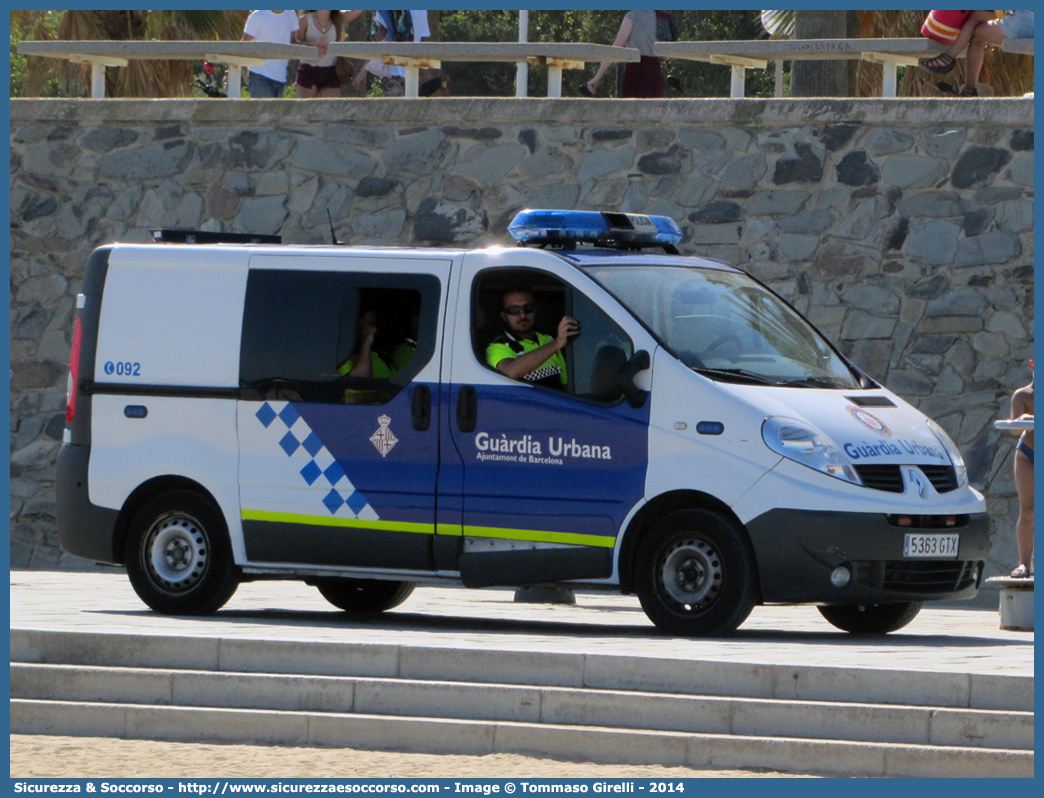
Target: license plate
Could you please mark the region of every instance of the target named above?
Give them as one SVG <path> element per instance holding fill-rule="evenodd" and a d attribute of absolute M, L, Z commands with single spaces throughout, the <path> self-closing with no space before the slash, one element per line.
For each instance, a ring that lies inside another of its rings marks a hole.
<path fill-rule="evenodd" d="M 959 534 L 906 534 L 904 540 L 903 557 L 911 558 L 956 559 L 958 554 Z"/>

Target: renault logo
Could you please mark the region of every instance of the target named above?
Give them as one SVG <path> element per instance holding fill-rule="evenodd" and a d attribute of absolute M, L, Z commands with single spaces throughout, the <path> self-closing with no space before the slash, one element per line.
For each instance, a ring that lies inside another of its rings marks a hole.
<path fill-rule="evenodd" d="M 908 468 L 907 472 L 909 483 L 916 488 L 918 495 L 922 498 L 924 497 L 926 487 L 924 481 L 919 472 L 919 469 L 913 468 Z"/>

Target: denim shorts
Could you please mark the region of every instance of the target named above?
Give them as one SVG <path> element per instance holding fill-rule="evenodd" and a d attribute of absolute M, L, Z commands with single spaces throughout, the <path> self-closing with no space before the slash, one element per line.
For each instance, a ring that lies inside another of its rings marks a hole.
<path fill-rule="evenodd" d="M 1028 10 L 1015 10 L 1012 15 L 1007 15 L 1000 20 L 999 24 L 1006 36 L 1010 39 L 1027 39 L 1034 38 L 1034 11 Z"/>
<path fill-rule="evenodd" d="M 248 90 L 252 98 L 280 98 L 284 96 L 285 84 L 271 79 L 267 77 L 251 71 L 248 74 Z"/>

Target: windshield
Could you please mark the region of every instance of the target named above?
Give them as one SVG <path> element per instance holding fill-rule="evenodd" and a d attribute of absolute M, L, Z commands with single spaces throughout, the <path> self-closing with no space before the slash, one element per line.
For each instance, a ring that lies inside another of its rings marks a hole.
<path fill-rule="evenodd" d="M 639 318 L 677 358 L 691 368 L 713 379 L 762 384 L 850 389 L 858 388 L 857 378 L 823 338 L 792 308 L 745 274 L 715 269 L 668 266 L 612 266 L 586 266 L 585 271 L 613 294 Z"/>

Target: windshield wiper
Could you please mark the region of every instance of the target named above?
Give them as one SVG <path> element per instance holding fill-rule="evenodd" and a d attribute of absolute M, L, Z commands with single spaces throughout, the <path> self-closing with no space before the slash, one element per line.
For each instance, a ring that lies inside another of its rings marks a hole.
<path fill-rule="evenodd" d="M 719 378 L 728 380 L 748 382 L 757 384 L 774 385 L 778 385 L 777 381 L 769 378 L 761 374 L 743 369 L 731 369 L 699 367 L 694 369 L 696 372 L 712 378 Z"/>
<path fill-rule="evenodd" d="M 822 377 L 805 377 L 797 379 L 785 380 L 776 383 L 781 387 L 805 387 L 814 388 L 818 387 L 834 389 L 844 389 L 849 387 L 833 379 Z"/>

